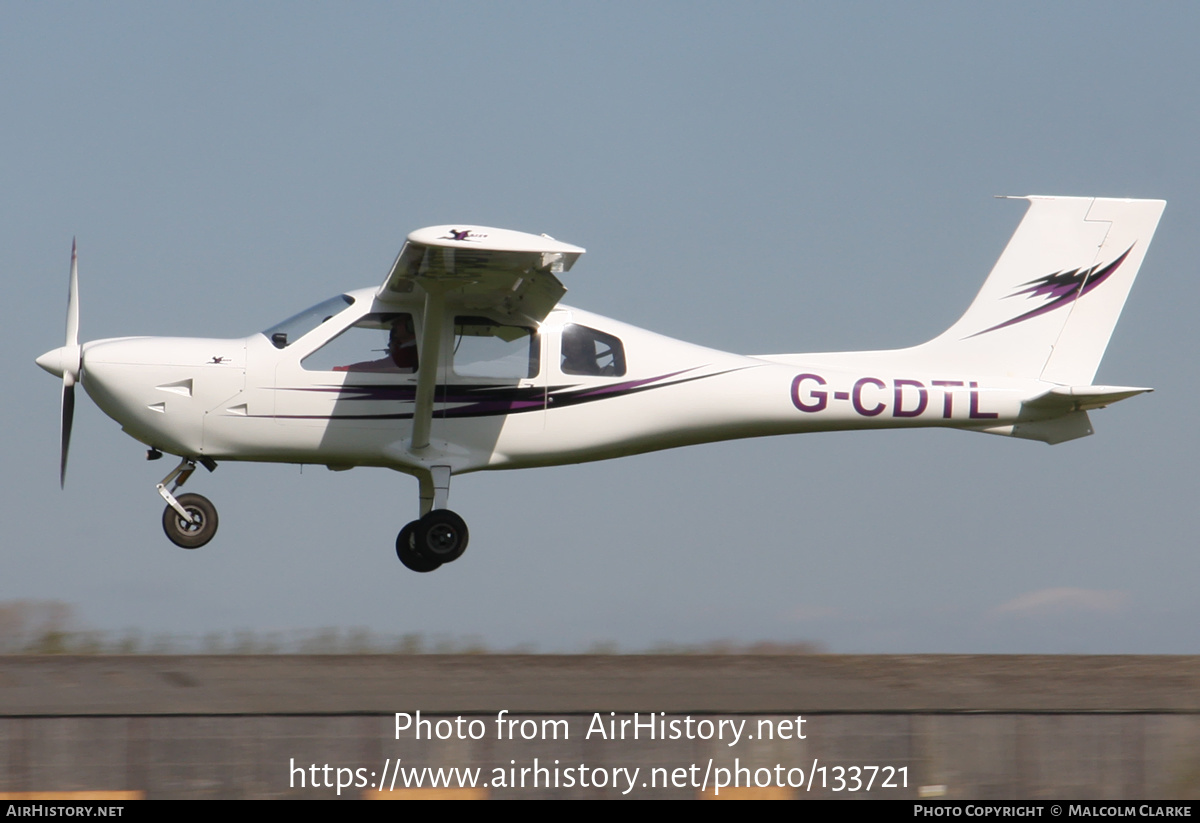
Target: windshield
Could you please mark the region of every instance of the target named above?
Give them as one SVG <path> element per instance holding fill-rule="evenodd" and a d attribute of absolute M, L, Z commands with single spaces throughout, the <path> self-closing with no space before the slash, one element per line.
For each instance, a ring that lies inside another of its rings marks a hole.
<path fill-rule="evenodd" d="M 353 297 L 343 294 L 327 300 L 295 315 L 263 332 L 277 348 L 282 349 L 299 339 L 354 303 Z"/>

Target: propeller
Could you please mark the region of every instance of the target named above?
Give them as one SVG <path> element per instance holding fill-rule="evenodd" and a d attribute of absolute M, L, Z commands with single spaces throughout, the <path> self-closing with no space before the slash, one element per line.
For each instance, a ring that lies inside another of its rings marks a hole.
<path fill-rule="evenodd" d="M 50 373 L 62 377 L 63 383 L 61 403 L 60 456 L 60 487 L 65 487 L 65 477 L 75 403 L 75 385 L 79 378 L 82 366 L 82 354 L 78 339 L 79 323 L 77 257 L 76 243 L 73 238 L 67 312 L 65 343 L 63 347 L 50 351 L 37 358 L 36 363 Z"/>

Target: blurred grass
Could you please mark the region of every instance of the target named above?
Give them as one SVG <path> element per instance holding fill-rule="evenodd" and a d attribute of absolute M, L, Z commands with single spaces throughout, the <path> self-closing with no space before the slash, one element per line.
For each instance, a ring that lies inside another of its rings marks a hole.
<path fill-rule="evenodd" d="M 385 634 L 358 627 L 261 631 L 242 629 L 226 632 L 211 632 L 198 636 L 146 632 L 133 628 L 114 633 L 88 629 L 77 619 L 74 606 L 58 601 L 21 600 L 0 602 L 0 655 L 139 655 L 200 654 L 223 655 L 339 655 L 385 654 L 396 655 L 443 654 L 539 654 L 535 644 L 526 643 L 506 648 L 490 648 L 479 636 L 426 635 L 418 632 Z M 578 652 L 596 655 L 639 654 L 735 654 L 796 655 L 824 653 L 822 646 L 807 641 L 738 643 L 726 639 L 694 644 L 659 642 L 644 650 L 621 650 L 614 641 L 596 641 Z"/>

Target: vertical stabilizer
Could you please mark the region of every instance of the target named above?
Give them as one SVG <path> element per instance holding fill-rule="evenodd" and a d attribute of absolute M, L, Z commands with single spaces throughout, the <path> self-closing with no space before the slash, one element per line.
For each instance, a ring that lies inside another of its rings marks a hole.
<path fill-rule="evenodd" d="M 968 311 L 942 335 L 918 348 L 922 358 L 946 368 L 1010 377 L 1037 378 L 1065 385 L 1088 385 L 1093 378 L 1165 206 L 1165 201 L 1030 196 L 1028 211 Z"/>

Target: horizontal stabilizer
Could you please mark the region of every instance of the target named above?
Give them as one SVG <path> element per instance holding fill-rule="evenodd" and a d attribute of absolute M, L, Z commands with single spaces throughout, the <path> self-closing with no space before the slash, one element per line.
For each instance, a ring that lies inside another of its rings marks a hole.
<path fill-rule="evenodd" d="M 1062 412 L 1083 411 L 1102 408 L 1124 399 L 1144 393 L 1152 392 L 1153 388 L 1089 385 L 1091 386 L 1059 386 L 1023 404 L 1026 407 L 1042 411 L 1061 410 Z"/>
<path fill-rule="evenodd" d="M 1055 444 L 1091 435 L 1094 431 L 1087 412 L 1153 390 L 1149 388 L 1089 385 L 1085 386 L 1059 386 L 1023 403 L 1021 418 L 1015 424 L 978 429 L 983 432 Z"/>
<path fill-rule="evenodd" d="M 1057 418 L 1028 422 L 1020 422 L 1011 425 L 992 427 L 978 430 L 982 432 L 1038 441 L 1053 445 L 1088 436 L 1094 433 L 1088 414 L 1084 411 L 1074 411 Z"/>

